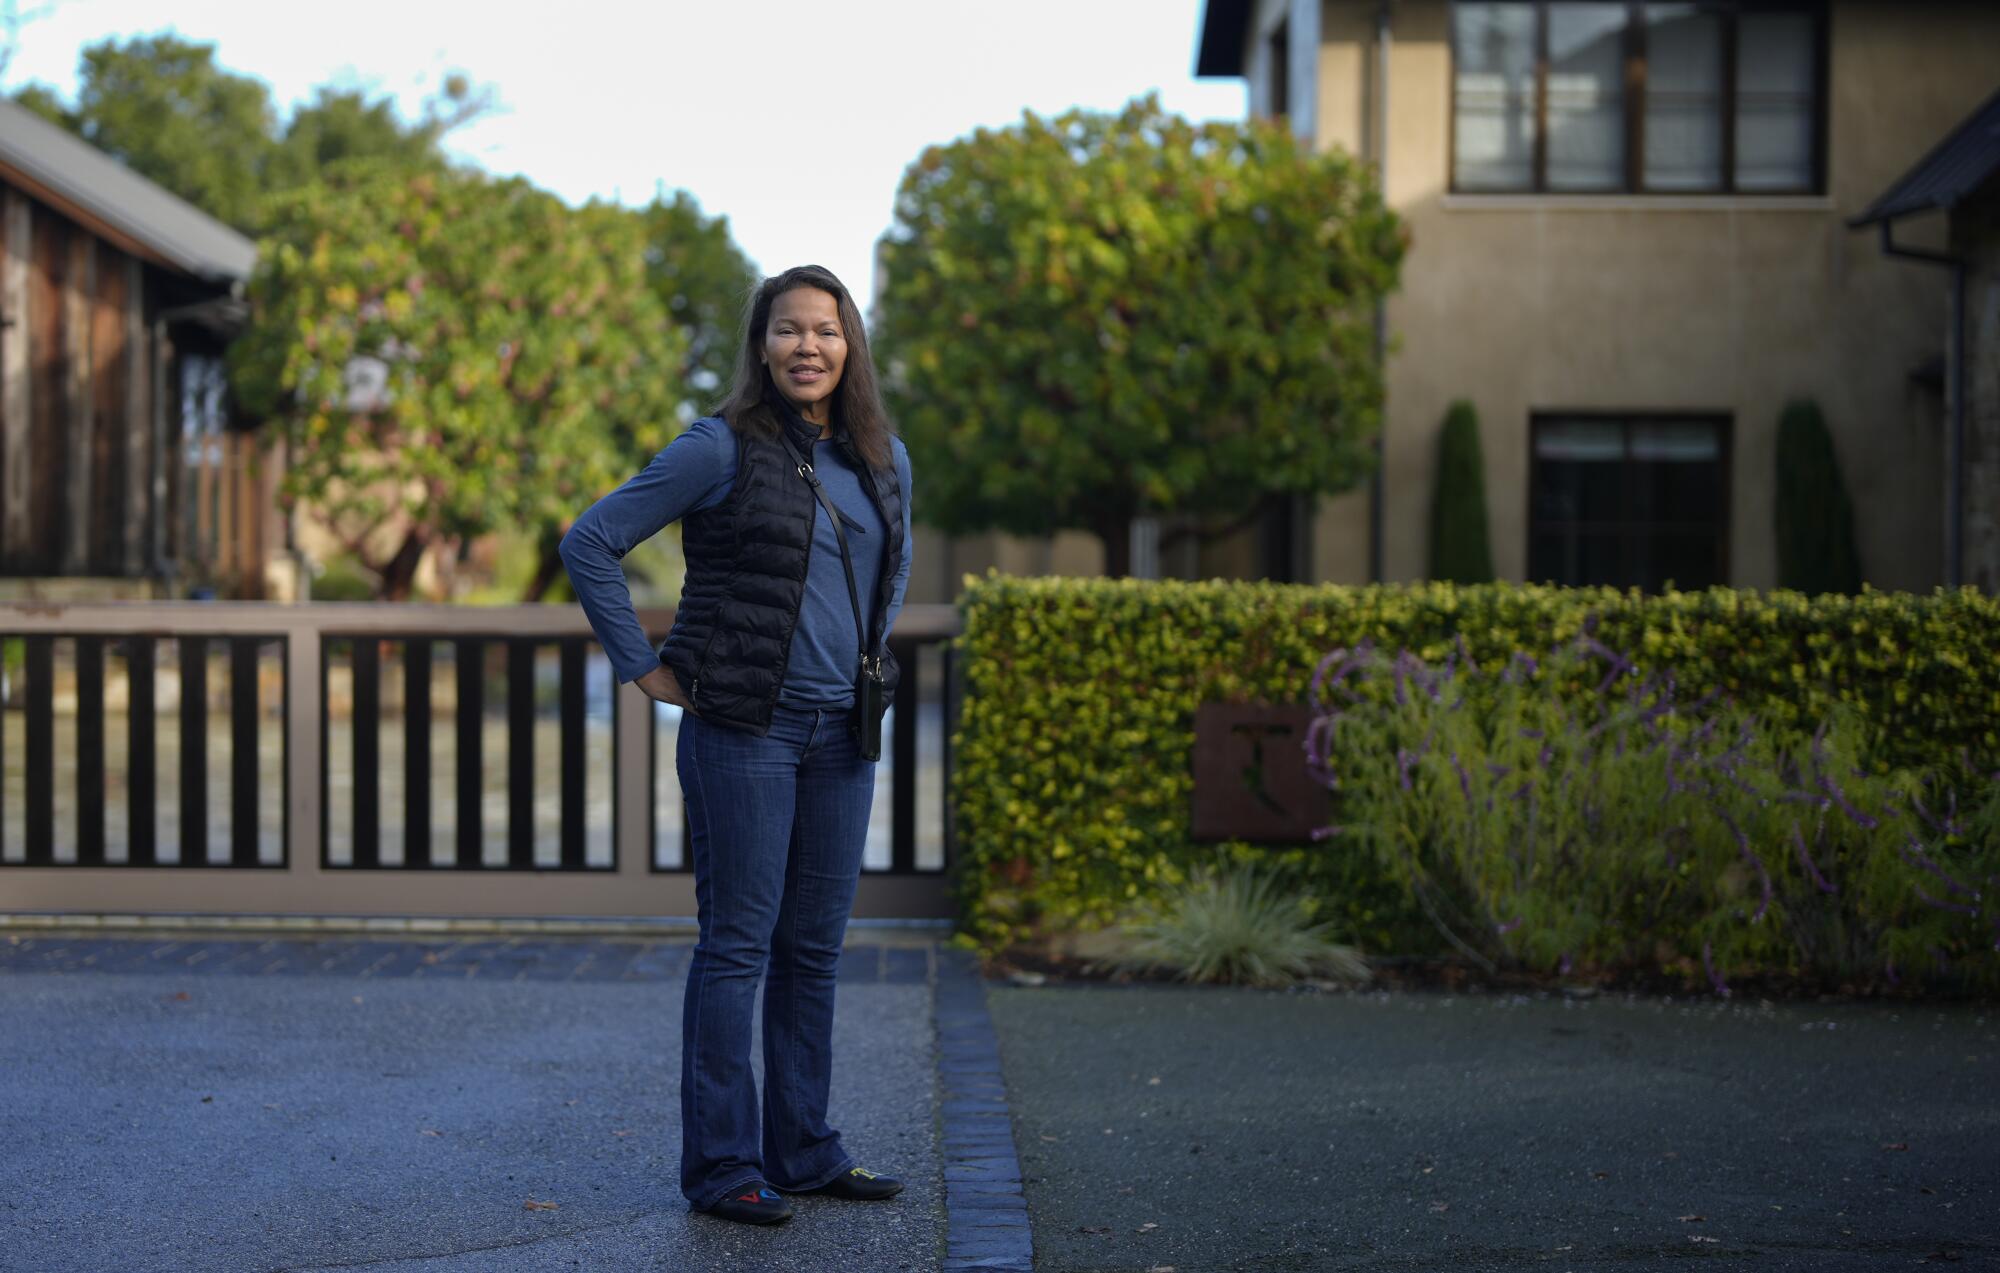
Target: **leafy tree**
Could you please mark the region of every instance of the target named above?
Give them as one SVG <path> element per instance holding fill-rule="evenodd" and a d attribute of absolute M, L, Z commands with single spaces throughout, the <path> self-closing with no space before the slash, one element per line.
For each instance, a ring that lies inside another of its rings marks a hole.
<path fill-rule="evenodd" d="M 294 188 L 313 180 L 326 165 L 342 159 L 372 158 L 416 169 L 443 167 L 440 138 L 491 107 L 491 90 L 474 88 L 462 75 L 452 74 L 425 104 L 423 117 L 413 125 L 403 124 L 387 96 L 371 102 L 358 90 L 321 88 L 315 100 L 296 109 L 281 129 L 267 86 L 256 78 L 229 72 L 215 64 L 215 47 L 164 34 L 97 43 L 83 52 L 77 105 L 67 108 L 44 86 L 30 85 L 15 95 L 18 100 L 215 217 L 251 235 L 260 230 L 261 203 L 266 192 Z"/>
<path fill-rule="evenodd" d="M 423 117 L 414 125 L 404 125 L 390 97 L 370 101 L 358 90 L 320 87 L 311 103 L 298 108 L 269 153 L 263 183 L 270 189 L 288 189 L 313 180 L 328 166 L 345 159 L 377 159 L 413 170 L 441 168 L 446 163 L 440 146 L 443 136 L 491 108 L 491 90 L 474 89 L 463 75 L 448 75 L 440 92 L 426 100 Z"/>
<path fill-rule="evenodd" d="M 629 210 L 595 202 L 575 211 L 520 179 L 496 180 L 452 169 L 412 175 L 377 162 L 343 162 L 319 182 L 271 200 L 266 209 L 270 226 L 249 291 L 259 319 L 230 350 L 238 398 L 247 408 L 281 422 L 290 446 L 280 499 L 314 504 L 357 560 L 378 576 L 384 599 L 407 599 L 422 554 L 505 526 L 554 539 L 588 500 L 631 474 L 633 457 L 665 445 L 680 385 L 686 342 L 649 285 L 644 222 Z M 379 385 L 354 374 L 373 367 Z"/>
<path fill-rule="evenodd" d="M 29 84 L 15 93 L 13 101 L 59 127 L 73 128 L 73 116 L 53 90 L 42 84 Z"/>
<path fill-rule="evenodd" d="M 1773 508 L 1780 586 L 1809 593 L 1859 593 L 1861 574 L 1854 539 L 1852 510 L 1832 438 L 1815 402 L 1795 399 L 1782 410 L 1776 446 L 1776 488 Z"/>
<path fill-rule="evenodd" d="M 267 87 L 260 80 L 223 71 L 214 63 L 214 46 L 188 42 L 172 34 L 131 38 L 123 47 L 111 39 L 83 50 L 78 102 L 71 116 L 71 127 L 87 141 L 224 222 L 246 231 L 254 229 L 255 210 L 262 191 L 262 175 L 277 121 Z"/>
<path fill-rule="evenodd" d="M 1494 581 L 1489 542 L 1482 455 L 1476 411 L 1471 402 L 1461 399 L 1450 404 L 1440 440 L 1431 517 L 1429 577 L 1433 579 L 1465 583 L 1481 583 Z"/>
<path fill-rule="evenodd" d="M 1344 153 L 1310 154 L 1283 126 L 1265 122 L 1190 124 L 1146 96 L 1114 115 L 1073 110 L 1050 120 L 1026 111 L 1020 123 L 927 148 L 906 171 L 881 256 L 886 277 L 875 327 L 890 404 L 912 449 L 927 459 L 916 512 L 950 534 L 995 529 L 1035 536 L 1073 527 L 1099 535 L 1111 574 L 1127 574 L 1129 519 L 1143 513 L 1240 516 L 1271 493 L 1341 491 L 1369 473 L 1383 390 L 1372 353 L 1371 304 L 1394 285 L 1407 238 L 1362 165 Z"/>
<path fill-rule="evenodd" d="M 670 199 L 661 196 L 639 211 L 648 239 L 648 274 L 656 293 L 687 340 L 687 354 L 681 380 L 697 398 L 694 408 L 725 393 L 732 370 L 744 303 L 761 276 L 731 238 L 726 216 L 704 216 L 692 194 L 678 189 Z"/>

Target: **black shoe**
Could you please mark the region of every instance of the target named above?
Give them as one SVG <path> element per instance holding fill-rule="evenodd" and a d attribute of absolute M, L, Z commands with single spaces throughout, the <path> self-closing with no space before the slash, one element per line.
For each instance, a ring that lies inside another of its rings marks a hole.
<path fill-rule="evenodd" d="M 725 1219 L 747 1223 L 766 1224 L 784 1221 L 793 1215 L 792 1207 L 778 1193 L 761 1179 L 741 1187 L 737 1194 L 724 1197 L 708 1210 L 709 1214 Z"/>
<path fill-rule="evenodd" d="M 851 1200 L 880 1200 L 888 1198 L 901 1191 L 905 1185 L 900 1180 L 856 1166 L 823 1185 L 807 1192 Z"/>

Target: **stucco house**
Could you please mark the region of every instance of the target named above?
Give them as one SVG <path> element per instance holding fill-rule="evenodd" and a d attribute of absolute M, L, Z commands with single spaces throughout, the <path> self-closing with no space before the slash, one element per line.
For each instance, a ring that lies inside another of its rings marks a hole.
<path fill-rule="evenodd" d="M 1245 77 L 1254 114 L 1284 118 L 1307 145 L 1344 148 L 1378 166 L 1388 201 L 1410 224 L 1414 243 L 1381 325 L 1391 335 L 1381 473 L 1371 489 L 1318 498 L 1276 530 L 1288 553 L 1244 540 L 1237 557 L 1246 574 L 1291 562 L 1300 578 L 1353 582 L 1422 578 L 1438 435 L 1449 402 L 1465 397 L 1478 409 L 1495 568 L 1502 578 L 1630 585 L 1777 585 L 1772 516 L 1777 419 L 1788 400 L 1814 399 L 1831 429 L 1854 507 L 1862 576 L 1875 587 L 1924 590 L 1959 577 L 1994 587 L 1996 320 L 1994 96 L 2000 82 L 2000 5 L 1898 0 L 1208 0 L 1198 33 L 1197 75 Z M 1945 277 L 1882 250 L 1875 228 L 1900 219 L 1902 244 L 1965 262 L 1962 347 Z M 1897 201 L 1934 150 L 1956 157 Z M 1969 385 L 1954 415 L 1951 386 Z"/>

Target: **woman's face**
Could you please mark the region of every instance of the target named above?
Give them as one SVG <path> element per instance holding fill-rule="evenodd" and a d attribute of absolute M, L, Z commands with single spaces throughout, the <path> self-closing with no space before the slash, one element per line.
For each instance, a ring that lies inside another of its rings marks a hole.
<path fill-rule="evenodd" d="M 832 396 L 844 369 L 847 347 L 834 295 L 815 287 L 801 286 L 782 293 L 773 302 L 764 336 L 763 359 L 779 391 L 805 419 L 818 424 L 829 424 Z"/>

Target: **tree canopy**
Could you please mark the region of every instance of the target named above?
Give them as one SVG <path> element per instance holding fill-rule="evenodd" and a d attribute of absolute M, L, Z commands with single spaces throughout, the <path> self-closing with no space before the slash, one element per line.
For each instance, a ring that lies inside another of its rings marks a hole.
<path fill-rule="evenodd" d="M 1372 352 L 1372 303 L 1394 286 L 1407 235 L 1360 163 L 1342 152 L 1312 154 L 1279 123 L 1188 123 L 1146 96 L 1114 115 L 1074 110 L 1051 119 L 1027 111 L 1019 123 L 928 148 L 905 172 L 882 253 L 884 277 L 874 331 L 890 405 L 909 444 L 926 462 L 915 513 L 948 532 L 1092 530 L 1104 540 L 1112 573 L 1124 573 L 1127 524 L 1137 514 L 1240 515 L 1272 492 L 1338 492 L 1371 472 L 1383 390 Z"/>
<path fill-rule="evenodd" d="M 683 375 L 695 415 L 725 392 L 733 367 L 744 304 L 761 277 L 731 238 L 726 217 L 704 215 L 689 192 L 677 189 L 670 199 L 662 196 L 638 212 L 645 225 L 649 274 L 656 294 L 686 338 L 687 352 Z"/>
<path fill-rule="evenodd" d="M 290 445 L 282 497 L 317 504 L 362 563 L 382 575 L 384 596 L 402 599 L 424 549 L 503 528 L 531 530 L 552 541 L 588 501 L 630 475 L 673 434 L 687 340 L 649 285 L 645 222 L 624 208 L 594 202 L 574 211 L 520 179 L 495 180 L 458 169 L 412 174 L 377 163 L 338 164 L 320 181 L 272 200 L 250 295 L 259 319 L 230 349 L 237 398 L 250 411 L 283 423 Z M 370 539 L 385 525 L 396 529 L 386 550 Z"/>
<path fill-rule="evenodd" d="M 292 443 L 285 499 L 306 504 L 392 597 L 406 596 L 422 551 L 494 529 L 526 531 L 539 556 L 524 599 L 538 599 L 562 572 L 555 544 L 581 507 L 640 467 L 727 379 L 742 302 L 758 275 L 731 239 L 726 218 L 706 215 L 684 190 L 635 210 L 597 203 L 576 211 L 521 181 L 495 182 L 447 160 L 445 135 L 491 108 L 491 94 L 457 73 L 446 76 L 414 123 L 405 123 L 389 98 L 325 86 L 281 123 L 263 81 L 219 67 L 211 46 L 165 34 L 97 44 L 84 51 L 75 106 L 32 84 L 15 97 L 217 218 L 261 238 L 251 326 L 231 361 L 237 407 L 281 420 Z M 387 376 L 387 399 L 371 401 L 368 377 Z"/>
<path fill-rule="evenodd" d="M 405 125 L 386 96 L 371 102 L 360 89 L 325 87 L 282 122 L 264 81 L 225 70 L 214 61 L 215 47 L 165 33 L 91 45 L 82 52 L 77 103 L 68 107 L 42 86 L 26 86 L 16 99 L 213 216 L 252 236 L 261 229 L 261 204 L 268 191 L 293 188 L 313 180 L 324 166 L 342 159 L 376 158 L 412 169 L 443 167 L 440 138 L 490 107 L 490 94 L 457 73 L 447 76 L 417 122 Z"/>

